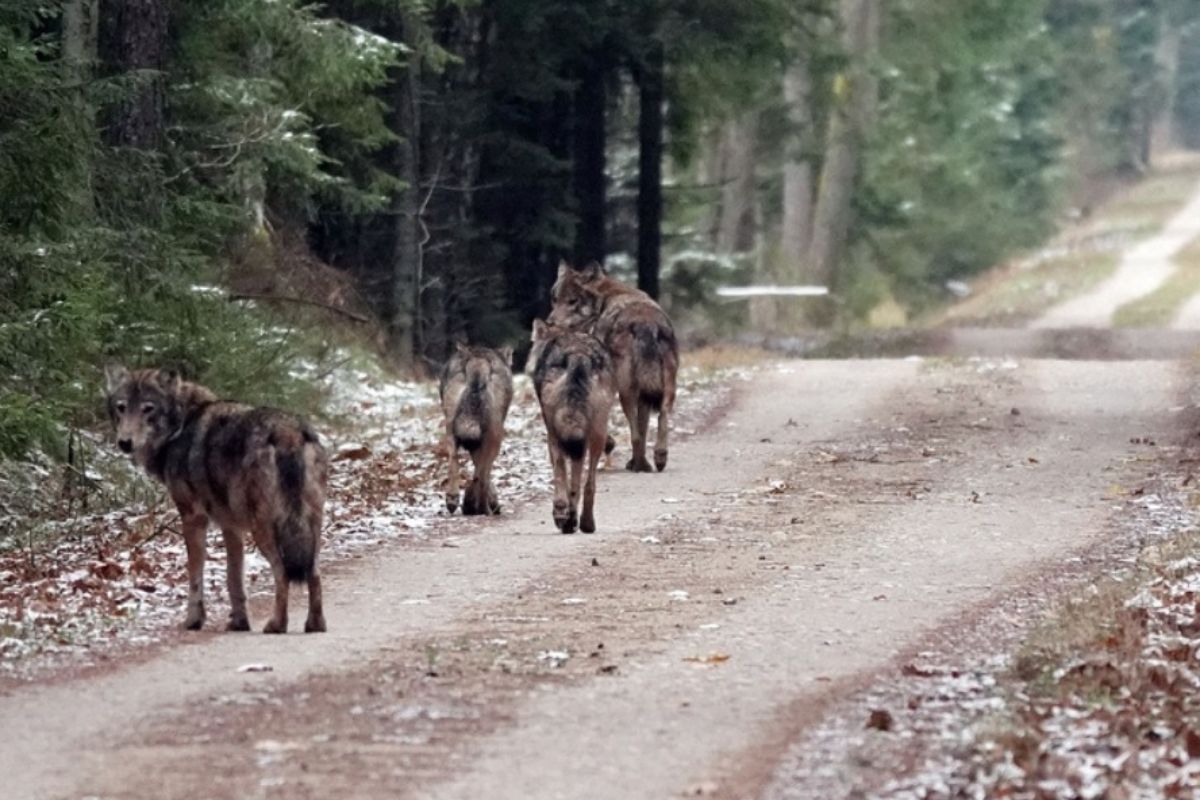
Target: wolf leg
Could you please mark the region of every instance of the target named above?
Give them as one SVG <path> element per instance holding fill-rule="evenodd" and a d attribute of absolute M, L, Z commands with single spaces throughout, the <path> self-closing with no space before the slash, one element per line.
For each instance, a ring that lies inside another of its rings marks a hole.
<path fill-rule="evenodd" d="M 187 610 L 184 627 L 189 630 L 200 630 L 205 622 L 205 610 L 203 598 L 203 574 L 206 555 L 206 535 L 208 520 L 204 514 L 192 512 L 183 517 L 183 533 L 187 554 L 188 589 Z"/>
<path fill-rule="evenodd" d="M 655 466 L 659 472 L 665 471 L 668 461 L 670 420 L 672 408 L 665 400 L 658 414 L 655 449 L 654 454 Z"/>
<path fill-rule="evenodd" d="M 584 533 L 595 533 L 594 505 L 596 485 L 596 474 L 601 453 L 604 448 L 606 436 L 602 433 L 598 435 L 592 435 L 587 452 L 588 471 L 583 493 L 583 504 L 580 522 L 580 530 Z"/>
<path fill-rule="evenodd" d="M 447 420 L 447 433 L 445 441 L 448 464 L 448 478 L 445 501 L 448 512 L 452 514 L 459 508 L 459 483 L 460 477 L 459 473 L 458 452 L 457 444 L 451 428 L 452 422 Z"/>
<path fill-rule="evenodd" d="M 499 437 L 486 436 L 475 457 L 475 476 L 477 496 L 477 514 L 494 515 L 500 513 L 500 507 L 496 490 L 492 482 L 491 471 L 500 449 L 501 441 Z"/>
<path fill-rule="evenodd" d="M 628 393 L 620 398 L 621 406 L 629 425 L 631 434 L 631 457 L 626 466 L 627 471 L 638 472 L 650 471 L 650 466 L 645 457 L 645 434 L 639 427 L 639 413 L 638 400 L 635 393 Z"/>
<path fill-rule="evenodd" d="M 579 520 L 578 515 L 579 499 L 582 477 L 584 457 L 570 459 L 570 479 L 568 499 L 569 505 L 569 512 L 563 529 L 563 533 L 572 533 L 576 530 Z"/>
<path fill-rule="evenodd" d="M 275 593 L 273 615 L 263 629 L 263 633 L 274 634 L 286 633 L 288 624 L 288 602 L 289 586 L 282 560 L 277 551 L 273 551 L 268 555 L 275 583 Z"/>
<path fill-rule="evenodd" d="M 646 449 L 648 436 L 650 407 L 636 399 L 632 402 L 636 403 L 635 418 L 633 424 L 633 455 L 627 467 L 628 470 L 636 472 L 652 472 L 653 469 L 646 457 Z"/>
<path fill-rule="evenodd" d="M 557 443 L 551 442 L 550 448 L 554 488 L 553 518 L 557 527 L 564 533 L 574 532 L 565 529 L 569 514 L 566 457 Z"/>
<path fill-rule="evenodd" d="M 322 584 L 317 565 L 315 563 L 308 579 L 308 592 L 309 608 L 305 626 L 305 633 L 326 632 L 326 624 L 323 612 Z"/>
<path fill-rule="evenodd" d="M 250 630 L 246 606 L 246 597 L 244 587 L 244 539 L 241 531 L 222 530 L 227 556 L 227 587 L 231 609 L 230 616 L 226 629 L 230 631 L 246 631 Z"/>

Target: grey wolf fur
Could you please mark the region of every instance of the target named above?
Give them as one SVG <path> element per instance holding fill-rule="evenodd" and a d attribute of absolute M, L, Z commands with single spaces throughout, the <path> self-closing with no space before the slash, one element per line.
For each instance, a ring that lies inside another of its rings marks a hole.
<path fill-rule="evenodd" d="M 553 288 L 553 310 L 548 321 L 579 331 L 591 332 L 606 345 L 613 358 L 617 390 L 623 410 L 631 429 L 632 456 L 626 468 L 636 472 L 652 472 L 646 454 L 650 415 L 658 412 L 657 437 L 654 452 L 655 466 L 661 473 L 668 463 L 670 421 L 674 409 L 679 358 L 678 345 L 671 321 L 662 308 L 646 294 L 606 275 L 597 263 L 577 270 L 563 263 Z"/>
<path fill-rule="evenodd" d="M 590 335 L 538 321 L 534 323 L 530 361 L 534 385 L 548 434 L 548 443 L 554 475 L 553 519 L 562 533 L 573 533 L 577 527 L 587 534 L 595 531 L 594 504 L 597 463 L 606 446 L 608 420 L 614 400 L 612 359 L 601 342 Z M 580 486 L 585 457 L 587 461 L 587 476 L 583 491 L 582 514 L 578 513 Z"/>
<path fill-rule="evenodd" d="M 210 520 L 222 529 L 227 555 L 227 585 L 232 609 L 227 630 L 249 631 L 243 576 L 244 534 L 247 530 L 271 566 L 275 582 L 274 612 L 263 632 L 284 633 L 287 629 L 289 582 L 307 583 L 309 605 L 305 632 L 325 632 L 321 583 L 317 561 L 328 473 L 328 458 L 314 431 L 303 420 L 281 411 L 221 401 L 207 388 L 184 381 L 173 371 L 148 369 L 131 372 L 122 366 L 108 366 L 106 372 L 108 410 L 120 449 L 165 486 L 180 513 L 187 552 L 188 590 L 186 629 L 199 629 L 204 625 L 203 574 L 207 526 Z"/>
<path fill-rule="evenodd" d="M 445 418 L 445 443 L 449 464 L 449 473 L 445 502 L 451 514 L 459 506 L 459 449 L 467 450 L 473 460 L 474 474 L 462 496 L 463 515 L 498 514 L 501 507 L 491 477 L 491 471 L 504 437 L 504 424 L 513 396 L 511 360 L 512 348 L 498 350 L 457 344 L 442 373 L 439 388 L 441 403 Z"/>

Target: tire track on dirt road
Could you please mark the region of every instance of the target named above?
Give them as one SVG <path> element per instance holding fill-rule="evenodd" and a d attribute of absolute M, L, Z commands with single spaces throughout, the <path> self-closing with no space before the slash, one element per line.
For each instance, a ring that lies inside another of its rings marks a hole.
<path fill-rule="evenodd" d="M 799 415 L 805 431 L 817 436 L 854 427 L 875 395 L 911 379 L 918 369 L 912 363 L 882 363 L 865 370 L 834 364 L 805 367 L 804 379 L 783 372 L 764 377 L 724 426 L 679 445 L 670 470 L 659 476 L 603 475 L 597 506 L 599 534 L 568 539 L 551 531 L 548 506 L 535 505 L 512 517 L 485 523 L 463 522 L 461 548 L 386 548 L 362 563 L 331 572 L 325 594 L 330 633 L 323 636 L 197 635 L 149 660 L 99 676 L 45 686 L 23 686 L 0 698 L 0 771 L 13 798 L 75 797 L 100 793 L 106 775 L 118 775 L 108 787 L 115 797 L 196 797 L 196 784 L 138 794 L 130 786 L 171 782 L 158 757 L 144 764 L 127 752 L 116 762 L 109 743 L 125 739 L 191 702 L 283 687 L 306 676 L 355 668 L 387 648 L 402 649 L 407 638 L 433 634 L 476 606 L 508 598 L 537 576 L 554 573 L 570 560 L 603 555 L 608 539 L 645 536 L 665 508 L 663 497 L 695 498 L 755 483 L 774 452 L 767 439 L 781 416 Z M 244 675 L 237 668 L 250 662 L 271 664 L 273 672 Z M 843 391 L 846 401 L 831 408 L 824 398 Z"/>
<path fill-rule="evenodd" d="M 781 708 L 820 704 L 841 683 L 879 668 L 926 631 L 1097 535 L 1112 502 L 1104 493 L 1136 451 L 1129 438 L 1157 434 L 1174 423 L 1175 371 L 1165 363 L 937 362 L 806 362 L 763 377 L 719 431 L 687 444 L 677 476 L 608 476 L 599 508 L 621 516 L 621 526 L 592 538 L 567 541 L 569 555 L 557 558 L 563 538 L 523 535 L 542 528 L 535 510 L 467 539 L 459 552 L 495 561 L 473 574 L 480 587 L 500 589 L 418 607 L 423 616 L 358 658 L 307 667 L 308 677 L 215 675 L 212 679 L 227 695 L 156 705 L 117 739 L 85 749 L 84 773 L 92 794 L 116 798 L 188 798 L 203 784 L 206 797 L 378 797 L 663 798 L 715 780 L 721 793 L 736 797 L 739 785 L 720 786 L 723 776 L 771 772 L 774 721 Z M 536 660 L 559 647 L 571 655 L 558 670 Z M 430 564 L 405 578 L 437 582 Z M 642 522 L 665 508 L 676 517 L 651 526 Z"/>

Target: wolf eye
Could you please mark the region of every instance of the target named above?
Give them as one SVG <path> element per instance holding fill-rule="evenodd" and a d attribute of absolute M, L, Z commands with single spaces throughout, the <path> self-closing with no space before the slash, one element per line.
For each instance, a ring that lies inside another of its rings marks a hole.
<path fill-rule="evenodd" d="M 115 408 L 118 413 L 124 413 L 126 409 L 126 403 L 122 401 L 115 402 Z"/>
<path fill-rule="evenodd" d="M 141 407 L 142 412 L 147 415 L 153 413 L 155 409 L 155 405 L 152 403 L 143 403 Z"/>

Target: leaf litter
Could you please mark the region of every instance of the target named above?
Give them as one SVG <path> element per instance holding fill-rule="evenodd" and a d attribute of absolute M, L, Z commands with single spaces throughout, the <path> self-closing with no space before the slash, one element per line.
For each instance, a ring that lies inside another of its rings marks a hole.
<path fill-rule="evenodd" d="M 1118 544 L 1089 567 L 1079 558 L 1085 580 L 1097 563 L 1118 572 L 1117 579 L 1126 582 L 1127 599 L 1113 610 L 1116 618 L 1068 655 L 1049 657 L 1033 671 L 1023 661 L 1020 643 L 1030 629 L 1023 624 L 1045 617 L 1051 597 L 1016 593 L 954 641 L 914 654 L 866 689 L 850 697 L 791 748 L 764 795 L 768 800 L 846 796 L 870 798 L 1028 798 L 1032 800 L 1074 800 L 1078 798 L 1167 798 L 1200 797 L 1200 559 L 1188 557 L 1155 564 L 1158 552 L 1173 546 L 1194 547 L 1195 510 L 1185 493 L 1162 482 L 1161 490 L 1127 494 Z M 1094 603 L 1095 584 L 1085 583 L 1073 590 L 1081 604 Z"/>

